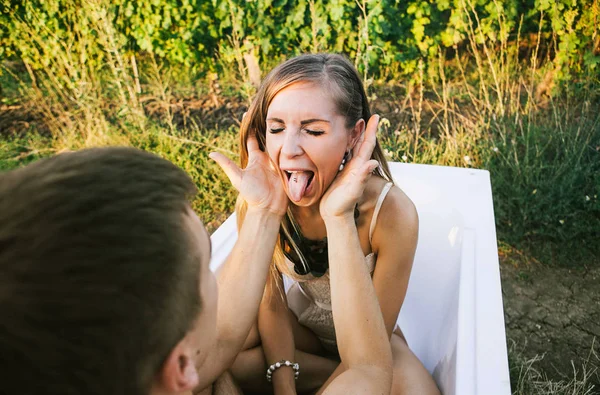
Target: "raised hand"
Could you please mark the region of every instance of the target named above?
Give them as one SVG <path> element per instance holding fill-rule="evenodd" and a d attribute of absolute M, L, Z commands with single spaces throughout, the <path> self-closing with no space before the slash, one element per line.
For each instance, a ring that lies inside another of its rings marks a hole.
<path fill-rule="evenodd" d="M 248 138 L 247 144 L 248 150 L 248 163 L 245 169 L 241 169 L 238 165 L 221 153 L 213 152 L 208 156 L 212 159 L 215 160 L 224 171 L 230 180 L 233 186 L 237 189 L 241 196 L 247 203 L 249 208 L 255 208 L 268 211 L 283 217 L 287 209 L 288 199 L 284 190 L 280 176 L 266 153 L 260 150 L 256 137 L 253 135 Z"/>
<path fill-rule="evenodd" d="M 353 215 L 354 208 L 359 199 L 362 195 L 367 182 L 373 172 L 379 165 L 379 161 L 371 159 L 371 156 L 376 144 L 376 136 L 379 119 L 379 115 L 373 115 L 369 120 L 365 130 L 352 151 L 352 157 L 341 172 L 336 177 L 323 196 L 320 203 L 320 212 L 322 217 Z"/>

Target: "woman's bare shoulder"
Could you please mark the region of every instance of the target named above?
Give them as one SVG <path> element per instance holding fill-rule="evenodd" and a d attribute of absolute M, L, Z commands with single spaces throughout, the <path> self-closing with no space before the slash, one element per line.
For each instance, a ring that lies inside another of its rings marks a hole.
<path fill-rule="evenodd" d="M 396 210 L 406 211 L 411 211 L 415 209 L 413 202 L 403 190 L 398 185 L 393 185 L 385 197 L 382 205 L 381 210 L 391 211 Z M 373 176 L 368 181 L 360 203 L 362 205 L 374 208 L 382 193 L 385 186 L 390 181 L 378 176 Z"/>
<path fill-rule="evenodd" d="M 362 198 L 359 203 L 359 205 L 364 205 L 365 208 L 374 208 L 379 197 L 383 189 L 388 182 L 387 180 L 381 177 L 375 175 L 370 177 L 365 188 Z"/>
<path fill-rule="evenodd" d="M 393 185 L 384 199 L 379 212 L 377 216 L 374 234 L 374 245 L 377 240 L 382 241 L 387 239 L 381 235 L 395 235 L 397 236 L 404 235 L 410 238 L 418 233 L 418 214 L 415 205 L 408 195 L 400 188 L 400 187 Z M 383 187 L 388 182 L 378 177 L 381 181 L 373 184 L 373 188 L 377 190 L 375 200 L 376 201 Z"/>
<path fill-rule="evenodd" d="M 382 224 L 387 228 L 396 224 L 416 221 L 418 224 L 418 220 L 415 207 L 412 201 L 400 187 L 393 185 L 387 193 L 381 205 L 380 210 L 375 219 L 377 228 Z M 389 181 L 377 176 L 372 176 L 369 180 L 358 206 L 362 219 L 363 225 L 369 226 L 377 204 L 377 202 L 381 196 L 385 186 Z"/>

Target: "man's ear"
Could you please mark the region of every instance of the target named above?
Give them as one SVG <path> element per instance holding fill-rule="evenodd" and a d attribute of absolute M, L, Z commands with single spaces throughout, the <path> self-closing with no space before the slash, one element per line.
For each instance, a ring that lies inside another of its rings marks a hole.
<path fill-rule="evenodd" d="M 366 125 L 365 121 L 361 118 L 356 123 L 350 132 L 349 138 L 348 141 L 348 145 L 346 149 L 346 151 L 351 151 L 355 146 L 359 140 L 361 135 L 365 132 Z"/>
<path fill-rule="evenodd" d="M 199 378 L 195 363 L 195 359 L 196 351 L 190 345 L 185 337 L 173 349 L 165 361 L 157 378 L 158 384 L 168 392 L 175 393 L 179 393 L 192 390 L 199 384 Z"/>

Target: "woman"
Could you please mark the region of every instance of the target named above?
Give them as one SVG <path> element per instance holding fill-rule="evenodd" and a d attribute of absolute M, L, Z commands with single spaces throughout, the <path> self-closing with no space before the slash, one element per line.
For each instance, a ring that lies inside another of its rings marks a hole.
<path fill-rule="evenodd" d="M 379 163 L 370 159 L 376 140 L 376 127 L 370 127 L 355 149 L 356 156 L 345 172 L 336 178 L 320 201 L 319 209 L 328 229 L 337 229 L 342 231 L 333 233 L 327 244 L 331 255 L 339 259 L 333 260 L 330 267 L 332 311 L 340 358 L 345 370 L 331 382 L 324 391 L 323 395 L 368 394 L 389 394 L 392 382 L 392 355 L 387 334 L 369 271 L 362 258 L 359 245 L 347 245 L 347 241 L 355 240 L 357 230 L 353 223 L 354 206 L 363 193 L 368 180 Z M 255 135 L 248 138 L 248 164 L 243 170 L 223 155 L 216 153 L 210 155 L 223 169 L 248 205 L 254 208 L 254 219 L 249 208 L 244 221 L 244 228 L 251 225 L 255 228 L 254 238 L 259 228 L 263 227 L 265 232 L 260 232 L 260 240 L 265 253 L 272 255 L 275 244 L 268 229 L 279 225 L 288 205 L 288 200 L 279 178 L 279 170 L 271 164 L 268 155 L 259 149 Z M 298 369 L 297 365 L 289 361 L 282 361 L 269 367 L 268 376 L 272 375 L 278 368 Z M 237 388 L 220 386 L 218 381 L 214 388 L 214 393 L 229 393 Z M 350 226 L 338 227 L 345 221 L 349 221 Z M 268 249 L 268 239 L 272 239 L 272 248 Z M 290 386 L 287 392 L 295 392 Z M 242 228 L 239 238 L 244 237 Z M 254 254 L 261 253 L 259 248 Z"/>
<path fill-rule="evenodd" d="M 430 375 L 409 349 L 396 322 L 406 291 L 417 241 L 418 219 L 414 206 L 408 197 L 394 185 L 381 148 L 374 138 L 367 151 L 369 156 L 380 163 L 354 200 L 349 199 L 345 184 L 357 170 L 353 164 L 359 162 L 358 149 L 365 140 L 365 131 L 376 132 L 378 116 L 371 117 L 367 100 L 359 75 L 348 60 L 337 54 L 300 55 L 279 65 L 265 79 L 241 125 L 241 168 L 248 164 L 248 139 L 256 134 L 260 148 L 266 152 L 279 175 L 290 202 L 273 258 L 274 264 L 259 311 L 257 325 L 249 335 L 243 352 L 238 356 L 232 370 L 235 378 L 246 389 L 263 393 L 271 389 L 277 394 L 294 393 L 296 383 L 299 392 L 322 390 L 347 368 L 339 359 L 331 306 L 330 282 L 336 281 L 329 273 L 329 265 L 344 259 L 361 260 L 371 273 L 393 356 L 392 394 L 435 394 L 440 393 Z M 294 361 L 300 365 L 298 381 L 294 380 L 296 372 L 287 366 L 270 370 L 271 384 L 265 378 L 264 367 L 281 360 Z M 239 198 L 236 209 L 239 223 L 244 222 L 246 203 Z M 295 282 L 287 295 L 283 292 L 283 274 Z M 352 206 L 340 209 L 339 199 Z M 344 244 L 328 245 L 328 239 Z M 340 233 L 348 236 L 340 240 Z"/>

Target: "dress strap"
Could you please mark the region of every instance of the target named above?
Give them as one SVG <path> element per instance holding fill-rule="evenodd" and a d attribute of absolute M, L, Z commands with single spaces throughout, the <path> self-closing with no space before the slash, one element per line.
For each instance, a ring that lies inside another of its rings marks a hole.
<path fill-rule="evenodd" d="M 383 188 L 380 194 L 373 213 L 369 231 L 369 243 L 372 243 L 372 238 L 376 223 L 379 212 L 384 200 L 387 195 L 393 184 L 392 182 L 388 182 Z"/>

